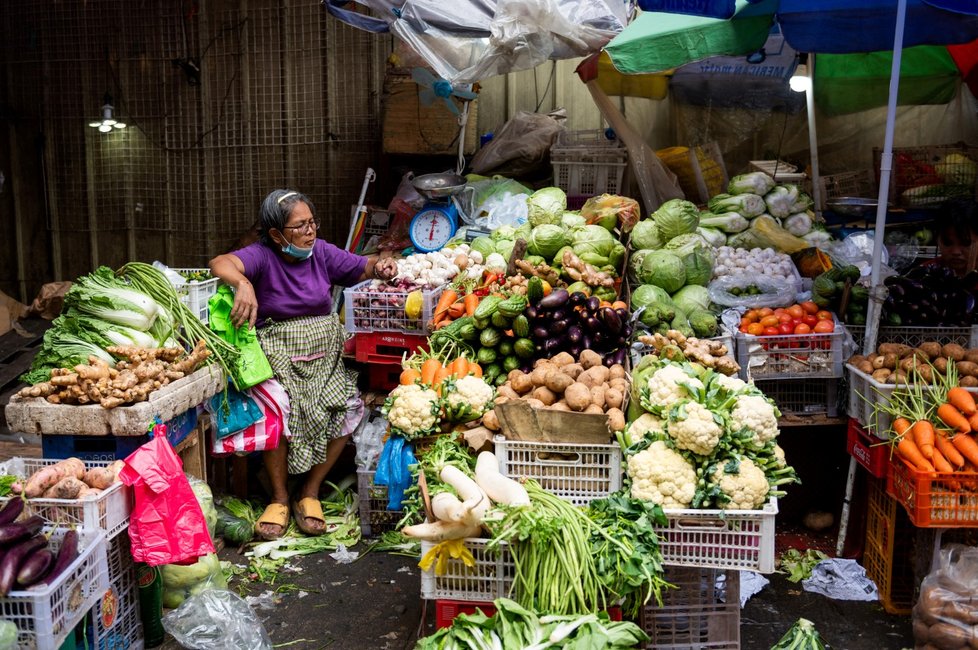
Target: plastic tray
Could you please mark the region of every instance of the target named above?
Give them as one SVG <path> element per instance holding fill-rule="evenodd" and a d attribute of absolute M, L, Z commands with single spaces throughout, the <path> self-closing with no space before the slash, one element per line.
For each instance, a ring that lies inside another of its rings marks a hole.
<path fill-rule="evenodd" d="M 190 281 L 176 289 L 182 303 L 183 302 L 204 324 L 208 322 L 209 311 L 208 300 L 216 293 L 220 283 L 220 278 L 215 277 L 202 281 Z M 179 273 L 205 272 L 209 273 L 209 269 L 183 268 L 170 269 Z"/>
<path fill-rule="evenodd" d="M 886 494 L 886 479 L 869 478 L 867 485 L 866 537 L 862 563 L 868 576 L 877 586 L 880 599 L 885 611 L 891 614 L 907 615 L 911 612 L 915 587 L 913 543 L 915 536 L 906 514 L 898 507 L 896 502 Z"/>
<path fill-rule="evenodd" d="M 713 569 L 697 569 L 673 567 L 666 567 L 664 578 L 678 588 L 663 590 L 663 605 L 647 605 L 641 612 L 641 627 L 651 638 L 647 648 L 664 649 L 707 649 L 740 650 L 740 632 L 739 572 L 732 570 L 724 572 Z"/>
<path fill-rule="evenodd" d="M 669 522 L 664 526 L 654 526 L 658 536 L 664 564 L 676 566 L 721 569 L 748 570 L 771 574 L 775 569 L 775 521 L 778 510 L 777 500 L 772 498 L 760 510 L 668 509 L 664 511 Z"/>
<path fill-rule="evenodd" d="M 494 437 L 495 451 L 501 473 L 512 478 L 531 478 L 537 481 L 543 489 L 578 506 L 587 506 L 592 500 L 604 497 L 620 489 L 622 478 L 622 452 L 617 443 L 607 444 L 578 444 L 512 441 L 498 435 Z"/>
<path fill-rule="evenodd" d="M 376 293 L 367 290 L 376 281 L 368 280 L 344 290 L 344 310 L 346 331 L 353 333 L 362 332 L 389 331 L 422 334 L 426 333 L 434 315 L 434 309 L 444 287 L 422 289 L 423 303 L 420 316 L 414 320 L 405 314 L 405 303 L 410 291 Z"/>
<path fill-rule="evenodd" d="M 51 585 L 41 588 L 22 591 L 11 591 L 6 598 L 0 598 L 0 618 L 13 622 L 18 628 L 18 647 L 40 650 L 58 650 L 65 638 L 101 598 L 108 586 L 106 548 L 106 540 L 101 532 L 83 529 L 79 531 L 79 556 Z M 60 528 L 49 528 L 44 532 L 52 534 L 48 543 L 52 549 L 58 548 L 68 529 Z"/>
<path fill-rule="evenodd" d="M 370 470 L 357 470 L 358 484 L 359 512 L 361 531 L 364 537 L 377 536 L 384 532 L 395 529 L 397 522 L 403 517 L 403 511 L 392 511 L 387 509 L 388 497 L 387 487 L 374 485 L 373 480 L 375 471 Z"/>
<path fill-rule="evenodd" d="M 888 444 L 873 436 L 860 426 L 856 420 L 849 418 L 847 430 L 847 452 L 874 477 L 885 479 L 889 461 L 890 449 Z"/>
<path fill-rule="evenodd" d="M 459 559 L 449 559 L 445 574 L 438 576 L 431 570 L 421 572 L 421 595 L 424 599 L 486 602 L 501 597 L 509 597 L 516 571 L 514 562 L 508 550 L 508 545 L 502 541 L 498 555 L 487 550 L 489 540 L 480 538 L 467 538 L 463 541 L 475 560 L 475 567 L 468 567 Z M 421 541 L 421 553 L 422 557 L 436 545 L 431 542 Z"/>
<path fill-rule="evenodd" d="M 978 472 L 961 471 L 950 473 L 935 472 L 931 473 L 918 472 L 899 457 L 893 457 L 890 462 L 887 475 L 886 492 L 903 505 L 913 525 L 920 528 L 978 528 Z"/>
<path fill-rule="evenodd" d="M 822 378 L 818 379 L 760 380 L 755 384 L 763 393 L 774 401 L 783 415 L 803 416 L 820 415 L 836 418 L 839 414 L 839 378 Z"/>
<path fill-rule="evenodd" d="M 843 327 L 838 324 L 834 332 L 822 334 L 755 336 L 738 333 L 736 337 L 736 358 L 741 367 L 741 379 L 748 380 L 837 378 L 842 376 L 845 359 L 843 347 L 846 333 Z"/>
<path fill-rule="evenodd" d="M 76 527 L 102 531 L 108 539 L 113 539 L 128 526 L 131 509 L 131 489 L 118 481 L 95 497 L 84 499 L 57 499 L 35 498 L 29 499 L 25 505 L 25 510 L 28 514 L 41 516 L 49 524 L 64 527 Z M 10 474 L 25 478 L 42 468 L 56 464 L 58 460 L 26 458 L 13 458 L 0 465 L 0 474 Z M 104 467 L 110 465 L 109 461 L 85 461 L 86 468 L 93 467 Z M 1 498 L 0 503 L 6 503 L 7 498 Z"/>

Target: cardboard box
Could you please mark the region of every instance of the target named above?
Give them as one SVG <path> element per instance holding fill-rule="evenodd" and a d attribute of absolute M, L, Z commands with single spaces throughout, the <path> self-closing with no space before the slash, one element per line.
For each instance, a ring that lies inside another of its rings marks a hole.
<path fill-rule="evenodd" d="M 494 406 L 505 439 L 529 442 L 552 442 L 586 444 L 606 444 L 612 440 L 612 436 L 606 415 L 590 414 L 544 409 L 535 409 L 523 400 L 513 400 Z"/>

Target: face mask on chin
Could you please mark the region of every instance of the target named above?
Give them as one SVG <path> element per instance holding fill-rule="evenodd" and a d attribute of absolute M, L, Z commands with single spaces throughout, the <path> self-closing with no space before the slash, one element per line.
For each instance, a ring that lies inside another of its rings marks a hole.
<path fill-rule="evenodd" d="M 282 252 L 295 258 L 298 260 L 304 260 L 309 258 L 313 253 L 314 247 L 306 248 L 296 246 L 293 244 L 289 243 L 286 245 L 281 247 Z"/>

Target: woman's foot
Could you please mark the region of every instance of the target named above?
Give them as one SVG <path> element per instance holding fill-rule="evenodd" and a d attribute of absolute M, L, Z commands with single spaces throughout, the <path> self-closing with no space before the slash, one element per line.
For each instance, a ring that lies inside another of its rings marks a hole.
<path fill-rule="evenodd" d="M 318 536 L 323 534 L 325 529 L 325 521 L 321 503 L 317 497 L 299 495 L 299 499 L 292 504 L 293 517 L 297 525 L 301 531 L 308 535 Z"/>
<path fill-rule="evenodd" d="M 289 509 L 287 503 L 273 501 L 267 506 L 255 525 L 255 530 L 258 536 L 267 541 L 280 538 L 285 532 L 289 522 Z"/>

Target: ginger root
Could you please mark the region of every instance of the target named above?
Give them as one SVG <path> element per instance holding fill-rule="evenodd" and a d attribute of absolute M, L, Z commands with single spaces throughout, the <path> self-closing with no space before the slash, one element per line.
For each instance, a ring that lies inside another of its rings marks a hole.
<path fill-rule="evenodd" d="M 563 268 L 572 279 L 576 281 L 581 281 L 590 286 L 594 287 L 598 286 L 609 287 L 614 287 L 614 277 L 608 273 L 599 270 L 593 266 L 583 262 L 572 250 L 566 250 L 563 255 L 562 260 Z"/>
<path fill-rule="evenodd" d="M 670 330 L 664 335 L 659 333 L 637 337 L 640 342 L 653 348 L 661 357 L 673 360 L 687 360 L 695 362 L 729 376 L 736 375 L 740 370 L 740 366 L 733 357 L 728 354 L 727 347 L 719 340 L 700 339 L 693 337 L 687 337 L 677 330 Z"/>
<path fill-rule="evenodd" d="M 546 264 L 535 265 L 525 260 L 520 259 L 515 262 L 517 268 L 525 275 L 538 277 L 555 287 L 560 282 L 559 273 L 553 268 Z"/>

